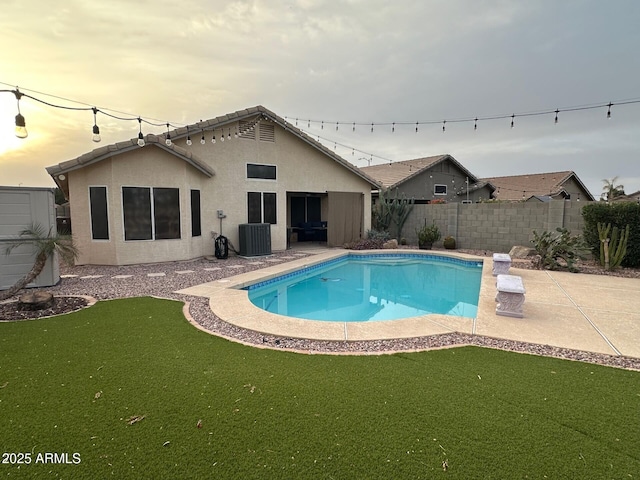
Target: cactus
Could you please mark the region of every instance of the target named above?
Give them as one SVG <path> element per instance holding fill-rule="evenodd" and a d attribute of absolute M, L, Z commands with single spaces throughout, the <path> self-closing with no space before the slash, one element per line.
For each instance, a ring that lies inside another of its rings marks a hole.
<path fill-rule="evenodd" d="M 378 203 L 374 207 L 373 212 L 374 222 L 376 230 L 388 231 L 392 222 L 395 226 L 395 238 L 400 239 L 402 230 L 407 218 L 413 208 L 414 203 L 414 199 L 407 199 L 404 195 L 400 199 L 398 195 L 398 189 L 396 189 L 394 198 L 387 198 L 388 190 L 381 190 Z"/>
<path fill-rule="evenodd" d="M 629 234 L 629 225 L 621 232 L 615 225 L 611 231 L 611 222 L 605 226 L 604 223 L 598 222 L 597 226 L 600 242 L 600 263 L 607 270 L 612 270 L 616 268 L 620 265 L 626 254 Z M 609 237 L 610 230 L 612 235 Z"/>

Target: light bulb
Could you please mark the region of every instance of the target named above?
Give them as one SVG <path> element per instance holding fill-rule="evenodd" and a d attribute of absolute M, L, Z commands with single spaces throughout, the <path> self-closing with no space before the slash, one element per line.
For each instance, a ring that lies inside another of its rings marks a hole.
<path fill-rule="evenodd" d="M 230 141 L 231 137 L 231 134 L 229 129 L 228 137 L 227 137 Z"/>
<path fill-rule="evenodd" d="M 137 143 L 140 147 L 144 147 L 145 146 L 145 142 L 144 137 L 141 131 L 138 136 L 138 140 Z"/>
<path fill-rule="evenodd" d="M 206 140 L 205 140 L 204 136 L 203 136 L 200 141 L 200 142 L 202 145 L 206 144 Z"/>
<path fill-rule="evenodd" d="M 222 134 L 220 139 L 222 143 L 223 142 L 225 141 L 225 138 L 224 134 Z"/>
<path fill-rule="evenodd" d="M 190 146 L 192 145 L 192 141 L 190 137 L 191 136 L 188 136 L 186 141 L 186 145 Z"/>
<path fill-rule="evenodd" d="M 93 142 L 99 143 L 101 140 L 99 128 L 98 126 L 94 124 L 93 129 L 93 134 L 92 138 Z"/>
<path fill-rule="evenodd" d="M 214 145 L 216 142 L 215 132 L 212 137 L 211 143 L 212 142 Z"/>
<path fill-rule="evenodd" d="M 23 139 L 23 138 L 27 138 L 28 134 L 26 127 L 26 123 L 24 118 L 21 114 L 17 114 L 15 118 L 15 133 L 16 137 Z"/>
<path fill-rule="evenodd" d="M 167 146 L 171 146 L 172 144 L 171 138 L 169 137 L 167 137 L 165 141 L 165 143 Z"/>
<path fill-rule="evenodd" d="M 234 134 L 234 138 L 238 138 L 238 134 L 237 129 Z"/>

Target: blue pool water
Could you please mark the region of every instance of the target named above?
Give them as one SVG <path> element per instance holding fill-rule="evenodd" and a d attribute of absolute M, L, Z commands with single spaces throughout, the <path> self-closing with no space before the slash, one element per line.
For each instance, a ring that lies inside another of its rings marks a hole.
<path fill-rule="evenodd" d="M 476 318 L 483 263 L 429 255 L 385 254 L 363 256 L 351 255 L 246 287 L 251 302 L 266 311 L 287 316 L 313 320 L 354 322 L 392 320 L 434 313 Z"/>

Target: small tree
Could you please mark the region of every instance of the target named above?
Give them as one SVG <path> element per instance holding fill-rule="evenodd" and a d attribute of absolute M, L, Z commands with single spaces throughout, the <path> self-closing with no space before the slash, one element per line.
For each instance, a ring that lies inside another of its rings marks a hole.
<path fill-rule="evenodd" d="M 20 232 L 19 238 L 13 241 L 5 250 L 5 254 L 8 255 L 16 248 L 23 245 L 35 245 L 36 255 L 35 263 L 29 272 L 8 289 L 0 292 L 0 301 L 12 297 L 35 279 L 42 271 L 48 258 L 52 256 L 57 252 L 63 259 L 66 262 L 71 264 L 77 259 L 79 252 L 77 248 L 74 244 L 71 237 L 67 235 L 53 234 L 51 229 L 47 232 L 42 225 L 34 224 Z"/>

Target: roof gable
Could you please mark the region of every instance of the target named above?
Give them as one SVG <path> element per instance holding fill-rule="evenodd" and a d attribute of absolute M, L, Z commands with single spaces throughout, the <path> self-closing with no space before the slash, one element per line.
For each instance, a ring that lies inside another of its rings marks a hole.
<path fill-rule="evenodd" d="M 462 172 L 465 176 L 469 177 L 469 181 L 475 184 L 480 180 L 469 171 L 453 157 L 447 154 L 420 158 L 411 160 L 400 161 L 386 164 L 364 167 L 361 169 L 379 182 L 386 188 L 396 188 L 413 178 L 429 170 L 440 163 L 447 162 L 451 163 Z M 485 185 L 489 182 L 485 182 L 480 187 Z"/>
<path fill-rule="evenodd" d="M 508 176 L 484 178 L 483 180 L 492 183 L 497 189 L 496 198 L 500 200 L 520 200 L 534 196 L 547 197 L 545 196 L 554 197 L 559 195 L 566 196 L 565 184 L 573 178 L 587 196 L 586 200 L 595 200 L 586 187 L 573 171 L 561 171 L 559 172 L 549 172 L 543 173 Z"/>
<path fill-rule="evenodd" d="M 379 184 L 371 177 L 326 147 L 263 106 L 259 105 L 179 128 L 169 132 L 173 140 L 186 137 L 197 132 L 218 129 L 230 124 L 245 120 L 253 120 L 248 124 L 253 125 L 266 118 L 277 124 L 309 145 L 329 157 L 354 174 L 365 180 L 373 187 L 378 188 Z M 145 137 L 145 147 L 140 147 L 137 143 L 137 138 L 98 148 L 71 160 L 45 168 L 58 184 L 58 175 L 63 174 L 126 152 L 150 146 L 156 146 L 179 157 L 209 177 L 214 175 L 213 169 L 188 150 L 173 144 L 168 147 L 165 143 L 166 135 L 159 136 L 148 133 Z"/>

